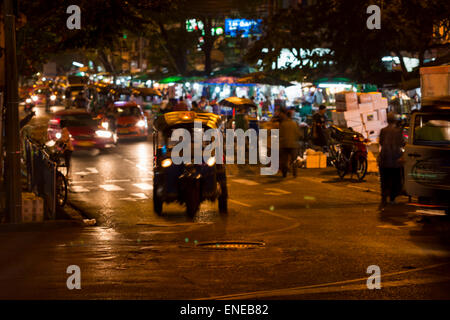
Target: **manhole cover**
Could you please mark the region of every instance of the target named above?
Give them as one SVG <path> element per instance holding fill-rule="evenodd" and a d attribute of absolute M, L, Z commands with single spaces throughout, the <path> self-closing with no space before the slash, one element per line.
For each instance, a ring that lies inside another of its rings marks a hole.
<path fill-rule="evenodd" d="M 243 249 L 249 249 L 260 248 L 265 246 L 264 242 L 239 241 L 219 241 L 217 242 L 204 242 L 196 244 L 197 247 L 209 249 L 234 250 Z"/>

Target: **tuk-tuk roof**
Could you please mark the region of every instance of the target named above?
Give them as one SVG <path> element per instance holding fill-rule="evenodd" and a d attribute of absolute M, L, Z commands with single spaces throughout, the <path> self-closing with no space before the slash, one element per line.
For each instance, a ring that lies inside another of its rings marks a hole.
<path fill-rule="evenodd" d="M 194 121 L 201 121 L 203 125 L 213 129 L 217 128 L 220 122 L 221 118 L 220 116 L 212 113 L 197 113 L 193 111 L 175 111 L 166 113 L 162 116 L 158 117 L 158 119 L 155 123 L 156 130 L 162 130 L 178 125 L 183 124 L 194 123 Z"/>

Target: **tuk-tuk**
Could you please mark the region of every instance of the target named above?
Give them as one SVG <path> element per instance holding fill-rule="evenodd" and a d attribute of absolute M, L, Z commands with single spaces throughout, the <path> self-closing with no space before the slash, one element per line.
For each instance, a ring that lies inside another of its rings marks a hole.
<path fill-rule="evenodd" d="M 405 148 L 405 191 L 411 197 L 416 197 L 419 205 L 425 204 L 429 206 L 444 207 L 448 215 L 450 202 L 450 96 L 445 97 L 439 97 L 423 100 L 421 110 L 415 111 L 411 114 L 408 141 Z"/>
<path fill-rule="evenodd" d="M 187 163 L 175 164 L 172 160 L 172 149 L 179 142 L 171 142 L 172 131 L 180 128 L 187 129 L 191 134 L 193 144 L 194 121 L 201 122 L 202 130 L 213 129 L 220 129 L 221 121 L 220 116 L 210 113 L 197 113 L 190 111 L 177 111 L 162 114 L 156 118 L 153 127 L 153 153 L 154 157 L 153 200 L 155 213 L 161 216 L 164 202 L 178 202 L 186 205 L 186 212 L 190 217 L 194 217 L 198 210 L 201 202 L 206 200 L 213 201 L 218 200 L 218 206 L 220 213 L 226 213 L 228 196 L 226 179 L 225 164 L 216 163 L 215 155 L 205 162 L 202 156 L 202 164 L 195 164 L 193 151 L 191 161 Z"/>

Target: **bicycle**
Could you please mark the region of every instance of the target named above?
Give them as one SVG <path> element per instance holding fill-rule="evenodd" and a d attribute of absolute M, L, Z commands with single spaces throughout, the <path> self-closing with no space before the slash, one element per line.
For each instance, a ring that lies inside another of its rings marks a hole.
<path fill-rule="evenodd" d="M 68 193 L 68 182 L 65 176 L 59 169 L 62 168 L 67 168 L 65 164 L 61 164 L 62 153 L 59 149 L 52 150 L 47 146 L 43 144 L 43 149 L 47 154 L 50 160 L 54 162 L 56 166 L 56 191 L 55 189 L 56 197 L 56 202 L 59 207 L 64 207 L 67 201 Z"/>
<path fill-rule="evenodd" d="M 331 139 L 336 141 L 333 143 L 329 143 L 331 162 L 336 169 L 339 177 L 343 179 L 350 171 L 351 175 L 356 174 L 358 181 L 362 181 L 367 173 L 368 164 L 367 159 L 368 152 L 366 144 L 367 140 L 359 133 L 352 130 L 346 130 L 331 126 Z"/>

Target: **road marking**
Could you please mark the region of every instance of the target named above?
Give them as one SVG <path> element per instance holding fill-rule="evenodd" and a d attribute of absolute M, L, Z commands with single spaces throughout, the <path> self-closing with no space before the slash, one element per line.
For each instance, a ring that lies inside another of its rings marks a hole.
<path fill-rule="evenodd" d="M 417 223 L 413 221 L 408 221 L 402 225 L 391 225 L 385 224 L 387 225 L 382 225 L 376 226 L 379 228 L 391 229 L 396 230 L 401 230 L 405 228 L 416 227 L 417 225 Z"/>
<path fill-rule="evenodd" d="M 251 186 L 255 185 L 259 185 L 259 183 L 249 180 L 245 179 L 233 179 L 232 181 L 234 182 L 243 184 Z"/>
<path fill-rule="evenodd" d="M 89 171 L 93 174 L 98 174 L 99 173 L 97 169 L 93 167 L 89 167 L 91 168 L 87 168 L 85 169 Z"/>
<path fill-rule="evenodd" d="M 145 183 L 136 183 L 132 185 L 142 190 L 153 190 L 153 186 L 149 184 Z"/>
<path fill-rule="evenodd" d="M 265 213 L 268 214 L 288 220 L 294 221 L 296 220 L 290 217 L 279 214 L 272 211 L 260 209 L 259 212 Z"/>
<path fill-rule="evenodd" d="M 317 292 L 313 291 L 306 291 L 306 289 L 311 289 L 318 288 L 333 290 L 339 289 L 342 291 L 347 288 L 352 288 L 349 290 L 359 290 L 350 286 L 344 287 L 341 285 L 364 281 L 367 281 L 367 277 L 357 279 L 347 280 L 336 282 L 319 284 L 315 285 L 269 290 L 265 290 L 245 293 L 241 293 L 196 299 L 198 300 L 207 300 L 230 299 L 252 299 L 265 297 L 289 295 L 319 293 L 324 291 L 317 290 Z M 431 283 L 426 281 L 431 281 L 428 279 L 407 279 L 399 281 L 382 282 L 382 287 L 388 287 L 404 285 L 409 285 Z M 384 277 L 393 276 L 436 268 L 449 264 L 447 262 L 439 264 L 403 271 L 389 273 L 381 275 Z M 367 285 L 365 282 L 363 285 L 359 285 L 360 290 L 367 290 Z M 448 280 L 448 278 L 435 278 L 435 281 L 441 282 Z M 334 286 L 341 286 L 339 287 L 333 287 Z"/>
<path fill-rule="evenodd" d="M 104 185 L 100 185 L 98 186 L 106 191 L 123 191 L 124 189 L 116 185 L 110 184 L 106 184 Z"/>
<path fill-rule="evenodd" d="M 146 195 L 143 193 L 133 193 L 129 194 L 137 198 L 142 199 L 148 199 L 147 195 Z"/>
<path fill-rule="evenodd" d="M 444 210 L 436 210 L 426 209 L 422 209 L 420 210 L 416 210 L 415 213 L 420 214 L 430 215 L 445 216 L 446 214 Z"/>
<path fill-rule="evenodd" d="M 74 180 L 76 181 L 71 181 L 70 184 L 85 184 L 92 183 L 95 181 L 91 181 L 85 180 L 87 181 L 83 180 Z"/>
<path fill-rule="evenodd" d="M 287 191 L 277 188 L 265 188 L 265 190 L 270 191 L 276 192 L 275 193 L 276 195 L 291 194 L 291 192 Z"/>
<path fill-rule="evenodd" d="M 228 201 L 229 201 L 236 204 L 247 207 L 251 207 L 251 205 L 235 200 L 231 199 L 228 199 Z"/>
<path fill-rule="evenodd" d="M 79 172 L 75 172 L 76 175 L 80 175 L 85 176 L 91 174 L 91 172 L 81 171 Z"/>
<path fill-rule="evenodd" d="M 151 177 L 147 178 L 143 178 L 139 179 L 142 181 L 151 181 L 154 179 Z"/>
<path fill-rule="evenodd" d="M 71 186 L 70 189 L 72 192 L 77 193 L 89 192 L 90 190 L 81 186 Z"/>
<path fill-rule="evenodd" d="M 120 179 L 116 180 L 105 180 L 105 183 L 109 183 L 107 184 L 112 183 L 125 182 L 129 182 L 132 180 L 128 179 Z"/>

